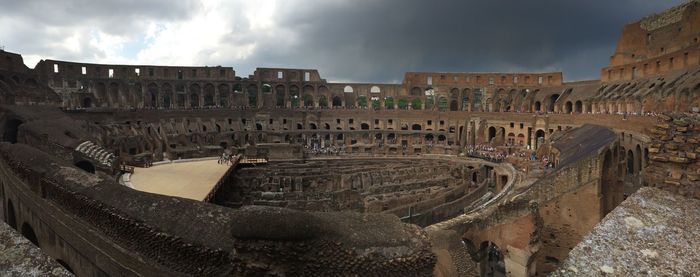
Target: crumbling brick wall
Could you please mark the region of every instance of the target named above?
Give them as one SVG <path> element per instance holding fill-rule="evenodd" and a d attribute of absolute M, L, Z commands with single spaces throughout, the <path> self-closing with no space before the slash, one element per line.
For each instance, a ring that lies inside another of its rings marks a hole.
<path fill-rule="evenodd" d="M 645 174 L 645 180 L 647 185 L 656 187 L 686 196 L 700 199 L 700 159 L 697 158 L 700 154 L 700 115 L 692 114 L 674 113 L 659 116 L 658 124 L 650 129 L 652 140 L 649 149 L 649 156 L 650 162 Z"/>

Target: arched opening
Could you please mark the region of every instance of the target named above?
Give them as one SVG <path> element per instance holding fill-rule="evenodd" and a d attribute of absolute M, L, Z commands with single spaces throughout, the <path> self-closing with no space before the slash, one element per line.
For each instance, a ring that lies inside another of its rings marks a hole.
<path fill-rule="evenodd" d="M 344 88 L 344 93 L 352 93 L 354 92 L 353 87 L 352 87 L 348 85 L 347 84 Z"/>
<path fill-rule="evenodd" d="M 412 100 L 411 105 L 412 109 L 416 110 L 420 110 L 422 107 L 422 102 L 420 98 L 416 98 Z"/>
<path fill-rule="evenodd" d="M 68 271 L 71 273 L 75 273 L 74 272 L 70 266 L 64 261 L 60 259 L 57 259 L 56 262 L 60 264 L 62 266 Z"/>
<path fill-rule="evenodd" d="M 545 134 L 544 130 L 540 129 L 541 130 L 537 130 L 535 134 L 536 139 L 535 142 L 535 149 L 536 149 L 543 143 L 544 143 L 545 138 Z"/>
<path fill-rule="evenodd" d="M 5 125 L 3 136 L 3 140 L 7 142 L 13 143 L 13 144 L 18 142 L 18 130 L 19 126 L 23 123 L 21 120 L 15 119 L 11 119 L 6 122 Z"/>
<path fill-rule="evenodd" d="M 535 104 L 535 111 L 540 112 L 541 112 L 541 103 L 540 101 L 536 101 Z"/>
<path fill-rule="evenodd" d="M 327 96 L 321 95 L 319 98 L 318 102 L 320 107 L 328 107 L 328 101 L 326 97 Z M 366 101 L 365 104 L 366 106 Z"/>
<path fill-rule="evenodd" d="M 458 101 L 456 100 L 452 100 L 450 103 L 450 111 L 457 111 L 459 110 Z"/>
<path fill-rule="evenodd" d="M 275 92 L 276 106 L 283 107 L 285 106 L 285 88 L 283 85 L 279 85 L 275 87 Z"/>
<path fill-rule="evenodd" d="M 7 215 L 6 220 L 5 222 L 11 227 L 16 230 L 17 228 L 16 218 L 15 211 L 12 201 L 13 200 L 8 199 L 7 210 Z"/>
<path fill-rule="evenodd" d="M 369 124 L 365 123 L 362 123 L 361 126 L 361 130 L 369 130 L 370 126 L 369 128 Z"/>
<path fill-rule="evenodd" d="M 634 154 L 632 150 L 631 149 L 627 151 L 627 173 L 628 175 L 632 175 L 635 174 L 635 167 L 634 162 L 635 164 L 634 158 Z"/>
<path fill-rule="evenodd" d="M 368 103 L 367 98 L 367 97 L 363 95 L 364 96 L 359 96 L 357 99 L 357 106 L 362 108 L 366 108 Z"/>
<path fill-rule="evenodd" d="M 256 130 L 258 131 L 262 131 L 263 129 L 263 127 L 261 123 L 256 123 Z"/>
<path fill-rule="evenodd" d="M 403 110 L 408 109 L 408 104 L 409 104 L 407 99 L 403 98 L 402 98 L 398 100 L 398 108 Z"/>
<path fill-rule="evenodd" d="M 81 107 L 86 108 L 88 108 L 92 107 L 92 99 L 90 97 L 87 97 L 83 98 L 83 99 Z"/>
<path fill-rule="evenodd" d="M 76 161 L 75 166 L 82 169 L 87 172 L 94 174 L 95 172 L 95 168 L 93 164 L 88 161 L 83 160 L 78 162 L 77 163 Z"/>
<path fill-rule="evenodd" d="M 342 99 L 338 96 L 334 96 L 332 99 L 332 106 L 335 107 L 341 107 L 342 105 Z"/>
<path fill-rule="evenodd" d="M 426 134 L 425 137 L 425 141 L 429 143 L 432 143 L 434 139 L 434 136 L 431 134 Z"/>
<path fill-rule="evenodd" d="M 304 108 L 305 107 L 312 107 L 314 106 L 314 102 L 313 97 L 309 94 L 305 94 L 303 97 Z"/>
<path fill-rule="evenodd" d="M 634 158 L 635 170 L 634 172 L 637 173 L 641 172 L 642 168 L 642 153 L 641 146 L 638 144 L 635 148 Z"/>
<path fill-rule="evenodd" d="M 193 93 L 191 94 L 190 95 L 190 107 L 193 108 L 199 107 L 199 95 L 197 93 Z"/>
<path fill-rule="evenodd" d="M 602 212 L 601 216 L 604 216 L 611 211 L 612 211 L 617 204 L 622 201 L 623 193 L 618 187 L 616 179 L 617 178 L 615 168 L 616 167 L 613 162 L 613 155 L 611 150 L 607 150 L 605 155 L 603 163 L 602 168 L 601 196 L 601 208 Z"/>
<path fill-rule="evenodd" d="M 510 145 L 514 145 L 515 143 L 515 134 L 511 132 L 512 133 L 508 133 L 507 138 L 507 144 Z"/>
<path fill-rule="evenodd" d="M 555 110 L 555 105 L 556 101 L 559 97 L 559 94 L 553 94 L 555 95 L 551 95 L 549 99 L 549 104 L 548 111 L 550 112 L 554 112 Z"/>
<path fill-rule="evenodd" d="M 480 269 L 480 276 L 506 276 L 506 271 L 505 266 L 504 257 L 499 248 L 496 244 L 490 241 L 486 241 L 481 244 L 478 257 L 480 257 L 479 263 Z"/>
<path fill-rule="evenodd" d="M 572 102 L 568 101 L 565 104 L 565 113 L 569 114 L 570 113 L 572 112 Z"/>
<path fill-rule="evenodd" d="M 493 127 L 489 127 L 488 132 L 488 143 L 490 143 L 496 136 L 496 128 L 492 126 Z"/>
<path fill-rule="evenodd" d="M 581 101 L 576 101 L 575 106 L 575 112 L 578 113 L 582 113 L 583 111 L 583 106 Z"/>
<path fill-rule="evenodd" d="M 22 226 L 21 231 L 22 235 L 35 245 L 38 247 L 40 247 L 37 237 L 33 229 L 29 224 L 25 222 Z"/>
<path fill-rule="evenodd" d="M 448 106 L 447 99 L 444 97 L 440 97 L 438 100 L 438 107 L 439 111 L 446 111 Z"/>
<path fill-rule="evenodd" d="M 411 128 L 413 129 L 411 130 L 414 130 L 418 131 L 422 129 L 421 125 L 419 124 L 413 124 Z"/>
<path fill-rule="evenodd" d="M 386 96 L 384 100 L 385 108 L 386 109 L 394 109 L 394 101 L 393 97 Z"/>
<path fill-rule="evenodd" d="M 248 106 L 254 107 L 257 106 L 258 89 L 256 85 L 249 85 L 247 89 L 248 102 Z"/>

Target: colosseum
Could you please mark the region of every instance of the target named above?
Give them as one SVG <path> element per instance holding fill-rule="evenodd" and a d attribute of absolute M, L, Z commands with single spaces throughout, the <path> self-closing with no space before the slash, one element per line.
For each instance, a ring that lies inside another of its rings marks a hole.
<path fill-rule="evenodd" d="M 315 69 L 259 68 L 250 76 L 238 76 L 233 67 L 204 67 L 96 64 L 44 59 L 30 70 L 20 54 L 0 51 L 0 217 L 0 276 L 335 276 L 694 276 L 700 273 L 700 114 L 700 1 L 695 0 L 625 25 L 608 66 L 600 70 L 600 80 L 566 82 L 562 72 L 407 72 L 400 83 L 330 83 Z"/>

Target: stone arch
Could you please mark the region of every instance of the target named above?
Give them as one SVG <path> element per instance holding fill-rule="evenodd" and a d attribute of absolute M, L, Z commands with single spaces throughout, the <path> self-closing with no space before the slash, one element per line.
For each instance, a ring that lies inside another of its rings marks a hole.
<path fill-rule="evenodd" d="M 540 101 L 536 101 L 534 105 L 534 108 L 536 112 L 541 112 L 542 110 L 541 103 Z"/>
<path fill-rule="evenodd" d="M 266 83 L 262 85 L 261 90 L 264 93 L 272 93 L 272 87 L 271 85 Z"/>
<path fill-rule="evenodd" d="M 564 113 L 568 114 L 572 113 L 573 109 L 573 105 L 571 101 L 567 101 L 565 104 Z"/>
<path fill-rule="evenodd" d="M 146 106 L 149 107 L 157 107 L 158 98 L 159 90 L 158 86 L 154 83 L 150 83 L 147 87 L 147 97 Z"/>
<path fill-rule="evenodd" d="M 89 173 L 95 173 L 95 167 L 91 162 L 84 160 L 83 160 L 76 162 L 74 165 L 79 168 Z"/>
<path fill-rule="evenodd" d="M 26 222 L 22 224 L 21 231 L 22 235 L 35 245 L 35 246 L 40 247 L 39 241 L 35 232 L 31 225 L 27 222 Z"/>
<path fill-rule="evenodd" d="M 370 93 L 381 93 L 381 89 L 377 86 L 372 86 L 370 89 Z"/>
<path fill-rule="evenodd" d="M 303 96 L 303 106 L 306 107 L 313 107 L 314 105 L 314 100 L 312 95 L 307 93 L 306 92 Z"/>
<path fill-rule="evenodd" d="M 632 175 L 636 173 L 635 164 L 635 160 L 634 153 L 631 149 L 627 151 L 626 161 L 627 167 L 627 173 L 628 175 Z"/>
<path fill-rule="evenodd" d="M 424 90 L 419 87 L 413 87 L 412 89 L 411 87 L 410 94 L 412 96 L 422 96 Z"/>
<path fill-rule="evenodd" d="M 201 90 L 200 86 L 197 84 L 192 84 L 190 87 L 190 107 L 192 108 L 196 108 L 200 106 L 199 99 L 201 97 L 199 97 Z"/>
<path fill-rule="evenodd" d="M 488 128 L 488 143 L 491 143 L 494 138 L 496 137 L 497 131 L 495 127 L 493 126 L 492 126 Z"/>
<path fill-rule="evenodd" d="M 481 243 L 478 256 L 482 259 L 479 260 L 480 270 L 481 276 L 506 276 L 506 272 L 504 256 L 500 248 L 494 243 L 490 241 L 485 241 Z"/>
<path fill-rule="evenodd" d="M 61 259 L 56 259 L 56 262 L 60 264 L 63 267 L 69 272 L 75 274 L 71 267 L 63 260 Z"/>
<path fill-rule="evenodd" d="M 247 87 L 247 94 L 248 102 L 248 106 L 252 107 L 256 107 L 257 106 L 258 98 L 258 88 L 256 85 L 252 84 Z"/>
<path fill-rule="evenodd" d="M 383 107 L 386 109 L 394 109 L 394 98 L 390 96 L 386 96 L 384 99 L 385 106 Z"/>
<path fill-rule="evenodd" d="M 18 142 L 19 126 L 24 122 L 18 119 L 11 119 L 6 121 L 4 125 L 3 136 L 3 141 L 5 141 L 13 144 Z"/>
<path fill-rule="evenodd" d="M 209 83 L 207 83 L 204 87 L 203 102 L 205 103 L 203 103 L 205 107 L 210 107 L 215 105 L 214 99 L 215 93 L 215 88 L 213 84 Z"/>
<path fill-rule="evenodd" d="M 218 86 L 219 96 L 219 105 L 223 107 L 229 107 L 230 98 L 229 93 L 230 95 L 229 85 L 227 84 L 222 84 Z"/>
<path fill-rule="evenodd" d="M 276 106 L 280 107 L 284 107 L 285 105 L 286 94 L 285 91 L 285 86 L 283 85 L 277 85 L 275 88 L 275 102 Z"/>
<path fill-rule="evenodd" d="M 554 112 L 555 110 L 555 105 L 556 101 L 559 97 L 561 95 L 557 94 L 554 94 L 549 97 L 549 102 L 548 111 L 550 112 Z"/>
<path fill-rule="evenodd" d="M 448 103 L 446 97 L 442 96 L 438 98 L 438 109 L 441 111 L 446 111 L 448 107 Z"/>
<path fill-rule="evenodd" d="M 5 222 L 11 227 L 16 230 L 17 230 L 17 225 L 15 209 L 13 203 L 11 199 L 8 199 L 7 206 L 7 216 Z"/>
<path fill-rule="evenodd" d="M 299 107 L 301 103 L 299 87 L 295 85 L 293 85 L 289 87 L 289 101 L 291 102 L 291 106 L 294 107 Z"/>
<path fill-rule="evenodd" d="M 89 96 L 87 96 L 83 98 L 81 102 L 81 107 L 84 108 L 91 108 L 93 104 L 92 98 Z"/>
<path fill-rule="evenodd" d="M 332 106 L 335 107 L 341 107 L 342 105 L 342 101 L 341 97 L 336 95 L 332 99 Z"/>
<path fill-rule="evenodd" d="M 411 127 L 412 130 L 419 131 L 423 128 L 422 127 L 420 124 L 413 124 Z"/>
<path fill-rule="evenodd" d="M 319 98 L 318 103 L 320 107 L 328 107 L 328 100 L 326 96 L 324 95 L 320 95 Z"/>
<path fill-rule="evenodd" d="M 163 92 L 162 107 L 168 108 L 172 106 L 172 102 L 173 92 L 172 86 L 170 84 L 166 83 L 165 85 L 164 83 L 162 90 Z"/>
<path fill-rule="evenodd" d="M 541 129 L 540 129 L 535 132 L 535 149 L 537 149 L 543 142 L 544 144 L 545 136 L 545 131 Z"/>
<path fill-rule="evenodd" d="M 615 169 L 616 166 L 614 161 L 615 157 L 611 150 L 607 150 L 604 156 L 603 162 L 601 170 L 602 174 L 601 189 L 601 216 L 604 216 L 611 211 L 612 211 L 617 204 L 622 201 L 623 193 L 617 181 L 617 173 Z"/>
<path fill-rule="evenodd" d="M 450 111 L 457 111 L 459 110 L 459 106 L 458 101 L 453 99 L 453 100 L 450 101 Z"/>
<path fill-rule="evenodd" d="M 112 82 L 109 86 L 109 97 L 111 106 L 115 107 L 119 107 L 120 105 L 120 100 L 119 93 L 120 89 L 118 84 L 116 82 Z"/>
<path fill-rule="evenodd" d="M 581 102 L 580 100 L 575 102 L 575 112 L 578 113 L 583 113 L 583 105 L 582 100 Z"/>
<path fill-rule="evenodd" d="M 360 127 L 362 131 L 363 130 L 369 130 L 370 128 L 369 124 L 365 123 L 362 123 Z"/>
<path fill-rule="evenodd" d="M 411 105 L 412 109 L 416 110 L 420 110 L 422 107 L 422 102 L 420 98 L 414 98 L 411 103 Z"/>
<path fill-rule="evenodd" d="M 349 85 L 346 85 L 343 90 L 345 94 L 346 93 L 353 93 L 354 91 L 353 87 Z"/>
<path fill-rule="evenodd" d="M 643 168 L 642 163 L 642 152 L 641 147 L 638 143 L 635 148 L 635 172 L 637 173 L 641 172 L 642 168 Z"/>

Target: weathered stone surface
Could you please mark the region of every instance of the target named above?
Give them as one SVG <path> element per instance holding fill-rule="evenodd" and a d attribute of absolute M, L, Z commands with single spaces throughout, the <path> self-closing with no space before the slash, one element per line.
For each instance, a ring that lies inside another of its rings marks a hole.
<path fill-rule="evenodd" d="M 4 222 L 0 221 L 0 275 L 5 276 L 74 276 L 53 259 L 45 254 L 38 248 Z"/>
<path fill-rule="evenodd" d="M 700 227 L 697 223 L 700 219 L 700 200 L 689 198 L 654 188 L 642 188 L 605 217 L 605 219 L 570 252 L 569 258 L 564 261 L 559 270 L 555 271 L 551 276 L 671 276 L 695 276 L 700 270 L 700 253 L 695 242 L 700 239 Z"/>

